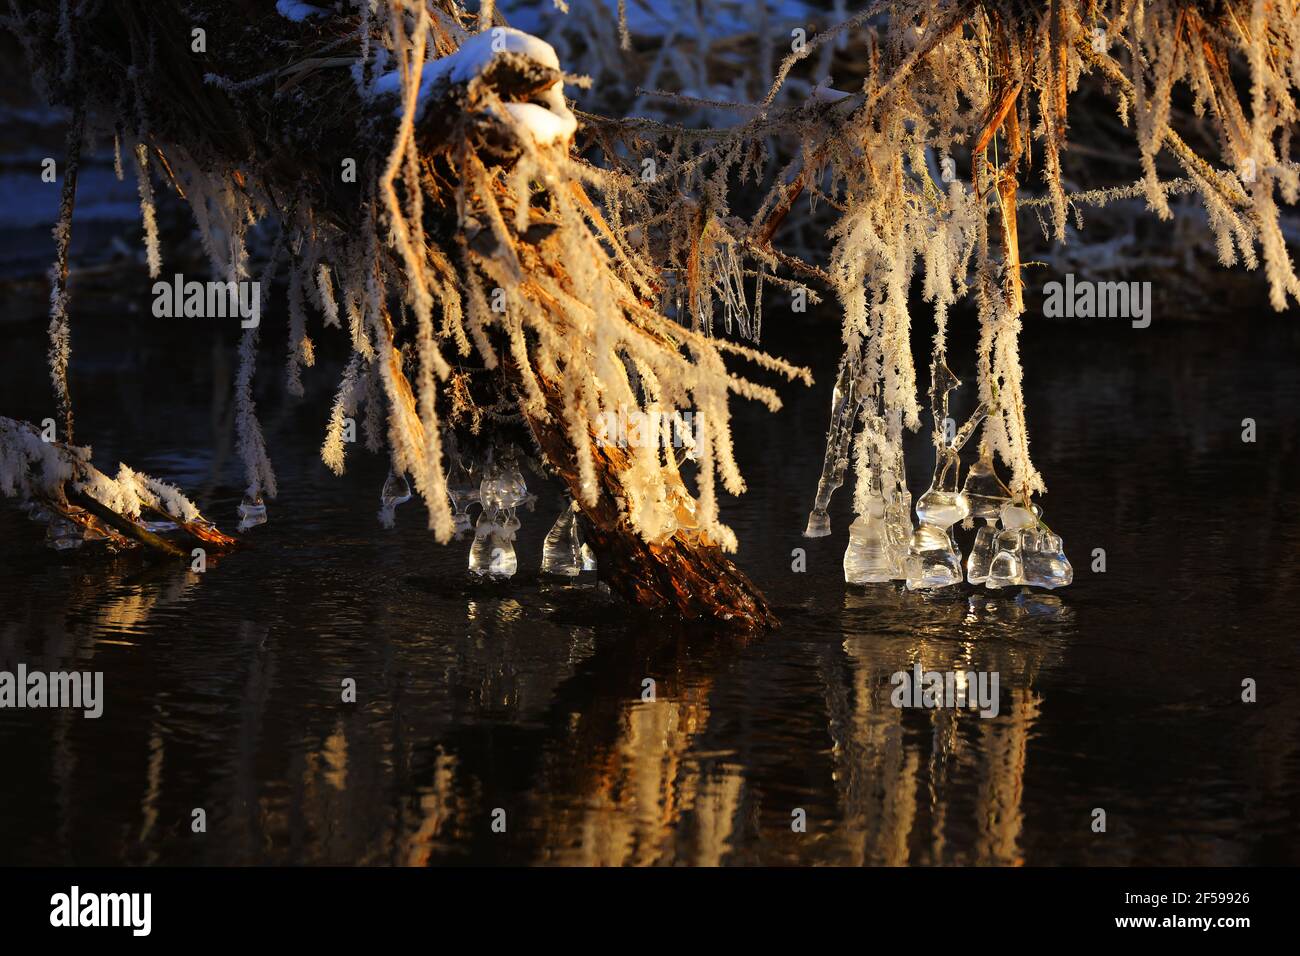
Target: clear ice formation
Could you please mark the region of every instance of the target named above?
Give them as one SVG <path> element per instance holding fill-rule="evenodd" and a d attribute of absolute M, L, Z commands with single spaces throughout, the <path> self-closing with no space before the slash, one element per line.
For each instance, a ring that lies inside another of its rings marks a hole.
<path fill-rule="evenodd" d="M 919 523 L 913 535 L 906 567 L 906 585 L 908 589 L 947 587 L 963 580 L 963 569 L 952 526 L 964 520 L 971 512 L 971 505 L 964 492 L 958 488 L 960 469 L 959 452 L 988 412 L 982 403 L 958 432 L 950 438 L 945 436 L 945 423 L 948 418 L 948 393 L 961 384 L 940 354 L 936 354 L 931 370 L 931 405 L 935 428 L 936 464 L 930 488 L 916 501 L 916 512 Z"/>
<path fill-rule="evenodd" d="M 1072 566 L 1065 555 L 1061 538 L 1050 531 L 1043 529 L 1038 531 L 1033 540 L 1025 542 L 1022 547 L 1022 575 L 1026 585 L 1052 589 L 1069 585 L 1073 579 Z"/>
<path fill-rule="evenodd" d="M 849 353 L 842 359 L 832 397 L 831 416 L 824 462 L 813 508 L 810 512 L 804 537 L 822 537 L 831 534 L 829 516 L 827 511 L 833 492 L 843 484 L 859 401 L 860 379 L 860 359 L 856 353 Z"/>
<path fill-rule="evenodd" d="M 1009 501 L 1001 510 L 1000 517 L 1004 530 L 996 536 L 994 547 L 995 551 L 984 585 L 988 588 L 1027 585 L 1052 589 L 1070 584 L 1073 577 L 1072 568 L 1064 553 L 1061 539 L 1049 530 L 1041 521 L 1041 515 Z"/>
<path fill-rule="evenodd" d="M 567 504 L 548 533 L 544 542 L 541 569 L 543 574 L 570 577 L 577 577 L 583 572 L 591 572 L 597 569 L 596 559 L 582 532 L 582 526 L 577 516 L 577 506 L 572 499 L 566 497 Z"/>
<path fill-rule="evenodd" d="M 526 500 L 528 496 L 528 491 L 513 449 L 509 449 L 503 457 L 499 474 L 498 494 L 502 501 L 502 507 L 513 509 Z"/>
<path fill-rule="evenodd" d="M 930 488 L 916 501 L 917 525 L 913 529 L 910 496 L 905 486 L 901 439 L 897 429 L 887 434 L 884 420 L 877 411 L 865 415 L 866 491 L 858 496 L 859 513 L 852 523 L 843 562 L 846 583 L 865 584 L 904 580 L 907 590 L 944 588 L 965 580 L 991 589 L 1023 585 L 1052 589 L 1072 583 L 1072 570 L 1059 538 L 1042 522 L 1038 506 L 1016 504 L 1010 491 L 997 475 L 990 452 L 984 447 L 959 488 L 960 452 L 989 413 L 988 405 L 982 402 L 955 434 L 946 434 L 949 392 L 960 385 L 939 351 L 931 367 L 931 408 L 935 429 L 936 464 Z M 863 403 L 845 360 L 837 383 L 825 463 L 816 501 L 805 535 L 812 537 L 830 533 L 826 509 L 832 491 L 842 484 L 849 436 L 855 422 L 856 402 Z M 953 528 L 968 517 L 983 520 L 964 568 Z"/>
<path fill-rule="evenodd" d="M 856 584 L 885 583 L 899 576 L 898 552 L 890 532 L 886 502 L 878 489 L 873 488 L 868 500 L 866 513 L 858 515 L 850 526 L 850 541 L 843 558 L 845 582 Z"/>
<path fill-rule="evenodd" d="M 960 582 L 963 576 L 960 557 L 951 527 L 969 516 L 970 505 L 963 493 L 956 488 L 960 464 L 956 451 L 950 447 L 940 448 L 931 487 L 916 501 L 916 512 L 919 523 L 912 537 L 907 566 L 906 585 L 908 589 L 943 587 Z"/>
<path fill-rule="evenodd" d="M 395 510 L 397 506 L 411 499 L 411 490 L 408 482 L 404 474 L 399 474 L 391 469 L 381 490 L 381 510 L 378 517 L 385 528 L 392 528 L 395 522 Z"/>
<path fill-rule="evenodd" d="M 381 491 L 381 504 L 386 508 L 392 509 L 401 504 L 411 499 L 411 490 L 408 482 L 404 474 L 400 475 L 390 471 Z"/>
<path fill-rule="evenodd" d="M 901 441 L 888 435 L 884 418 L 876 412 L 867 414 L 863 440 L 867 447 L 868 474 L 864 508 L 850 527 L 850 542 L 844 556 L 845 582 L 857 584 L 881 583 L 905 578 L 908 551 L 913 532 L 911 517 L 912 499 L 906 488 Z"/>
<path fill-rule="evenodd" d="M 972 517 L 983 520 L 984 524 L 978 528 L 975 541 L 966 563 L 966 580 L 972 584 L 982 584 L 987 579 L 995 551 L 994 547 L 999 530 L 998 523 L 1002 506 L 1011 502 L 1011 493 L 996 473 L 991 456 L 986 450 L 968 471 L 962 491 L 970 505 Z"/>
<path fill-rule="evenodd" d="M 245 495 L 238 509 L 240 520 L 237 530 L 243 531 L 266 523 L 268 519 L 266 506 L 260 494 Z"/>
<path fill-rule="evenodd" d="M 507 579 L 516 573 L 518 566 L 514 545 L 515 535 L 521 524 L 514 509 L 529 496 L 514 453 L 511 448 L 503 455 L 500 463 L 488 460 L 479 489 L 479 498 L 482 510 L 475 526 L 475 535 L 469 557 L 469 570 L 476 575 Z"/>
<path fill-rule="evenodd" d="M 463 456 L 453 452 L 454 462 L 447 476 L 448 495 L 453 507 L 454 530 L 457 536 L 470 531 L 472 526 L 468 509 L 470 505 L 480 500 L 480 481 L 476 464 L 471 460 L 467 463 Z"/>
<path fill-rule="evenodd" d="M 74 522 L 60 515 L 54 514 L 49 521 L 46 532 L 46 542 L 49 547 L 58 551 L 65 551 L 80 548 L 84 541 L 83 529 Z"/>
<path fill-rule="evenodd" d="M 542 574 L 572 577 L 577 577 L 582 569 L 583 560 L 572 501 L 566 498 L 566 505 L 545 538 L 541 566 Z"/>

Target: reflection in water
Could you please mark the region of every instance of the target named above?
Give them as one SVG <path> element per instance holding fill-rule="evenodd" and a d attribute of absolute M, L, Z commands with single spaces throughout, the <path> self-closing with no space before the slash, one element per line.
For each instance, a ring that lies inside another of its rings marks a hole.
<path fill-rule="evenodd" d="M 845 599 L 846 622 L 861 620 L 863 631 L 844 640 L 843 655 L 828 655 L 824 668 L 836 762 L 836 778 L 851 864 L 966 863 L 1010 865 L 1022 862 L 1019 849 L 1027 744 L 1042 703 L 1032 684 L 1044 668 L 1059 666 L 1060 652 L 1049 637 L 1073 618 L 1057 597 L 1031 598 L 1036 614 L 1012 597 L 975 595 L 967 601 L 932 599 L 886 587 L 872 587 L 866 594 L 850 592 Z M 890 703 L 891 674 L 916 667 L 923 671 L 997 673 L 1001 692 L 998 716 L 989 720 L 967 709 L 900 709 Z M 895 632 L 880 621 L 886 611 L 901 624 Z"/>
<path fill-rule="evenodd" d="M 463 543 L 438 549 L 413 513 L 385 533 L 374 524 L 373 494 L 388 465 L 359 453 L 342 481 L 328 477 L 314 457 L 318 405 L 284 405 L 269 431 L 285 490 L 250 547 L 194 575 L 183 567 L 49 554 L 16 508 L 0 505 L 0 668 L 104 670 L 105 716 L 96 722 L 67 711 L 0 712 L 0 863 L 345 863 L 429 865 L 464 861 L 593 865 L 1165 863 L 1297 862 L 1300 704 L 1289 623 L 1300 610 L 1295 554 L 1300 538 L 1287 478 L 1297 467 L 1295 332 L 1265 324 L 1266 335 L 1230 370 L 1213 360 L 1213 333 L 1179 330 L 1179 347 L 1136 342 L 1122 364 L 1099 346 L 1035 340 L 1054 379 L 1029 383 L 1037 455 L 1053 491 L 1052 522 L 1075 550 L 1076 585 L 1050 595 L 963 588 L 932 597 L 888 587 L 846 588 L 840 579 L 848 496 L 832 508 L 833 536 L 812 542 L 799 536 L 817 466 L 824 391 L 791 393 L 781 421 L 818 423 L 805 430 L 745 417 L 736 432 L 752 490 L 729 514 L 745 547 L 740 558 L 780 609 L 783 630 L 743 641 L 628 613 L 603 591 L 537 580 L 545 522 L 517 543 L 521 573 L 507 584 L 468 581 Z M 123 381 L 89 366 L 80 393 L 115 395 L 120 407 L 85 408 L 81 426 L 105 458 L 122 458 L 206 492 L 201 507 L 228 522 L 240 497 L 230 469 L 222 351 L 198 342 L 192 401 L 159 407 L 148 375 Z M 890 675 L 920 669 L 998 673 L 999 714 L 892 706 Z M 200 458 L 148 457 L 209 429 L 214 433 Z M 24 389 L 0 383 L 3 411 L 35 418 Z M 1261 423 L 1259 447 L 1243 446 L 1237 422 L 1248 412 Z M 1261 681 L 1261 703 L 1239 703 L 1241 678 Z M 1090 808 L 1108 808 L 1109 833 L 1092 834 Z M 807 574 L 790 571 L 794 547 L 807 549 Z M 1089 572 L 1094 547 L 1106 551 L 1107 573 Z M 195 809 L 206 811 L 207 832 L 192 832 Z M 356 681 L 356 703 L 341 698 L 346 679 Z M 505 811 L 506 833 L 492 830 L 495 810 Z M 132 359 L 157 368 L 166 352 Z"/>

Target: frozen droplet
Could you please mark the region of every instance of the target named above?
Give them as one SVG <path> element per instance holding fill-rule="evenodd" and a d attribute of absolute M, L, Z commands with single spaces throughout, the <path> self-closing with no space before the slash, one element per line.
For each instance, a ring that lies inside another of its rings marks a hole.
<path fill-rule="evenodd" d="M 490 540 L 494 523 L 493 518 L 489 516 L 488 512 L 484 511 L 480 515 L 474 527 L 474 537 L 469 554 L 469 572 L 480 576 L 487 573 L 490 565 L 491 554 L 490 549 Z"/>
<path fill-rule="evenodd" d="M 84 541 L 84 535 L 82 527 L 61 515 L 53 515 L 47 525 L 46 536 L 47 545 L 54 550 L 63 551 L 80 548 Z"/>
<path fill-rule="evenodd" d="M 990 455 L 982 455 L 969 469 L 961 491 L 970 506 L 970 514 L 977 518 L 990 519 L 998 518 L 1002 506 L 1010 501 L 1011 493 L 997 475 Z"/>
<path fill-rule="evenodd" d="M 1021 528 L 1002 530 L 996 537 L 994 547 L 994 555 L 990 565 L 988 575 L 984 581 L 985 588 L 992 589 L 1024 584 L 1022 559 L 1023 549 L 1023 539 L 1028 532 Z M 1004 508 L 1004 516 L 1008 509 Z"/>
<path fill-rule="evenodd" d="M 525 501 L 528 495 L 527 487 L 517 461 L 514 451 L 510 448 L 502 458 L 498 481 L 497 492 L 500 499 L 500 506 L 507 508 L 514 508 Z"/>
<path fill-rule="evenodd" d="M 985 518 L 985 524 L 978 529 L 975 541 L 966 563 L 966 580 L 972 584 L 983 584 L 987 578 L 994 555 L 994 547 L 998 531 L 996 520 Z"/>
<path fill-rule="evenodd" d="M 481 479 L 479 485 L 479 501 L 484 512 L 493 511 L 502 506 L 501 495 L 501 473 L 499 465 L 495 461 L 489 460 L 484 466 L 481 472 Z"/>
<path fill-rule="evenodd" d="M 521 524 L 513 509 L 494 507 L 482 512 L 475 526 L 475 536 L 471 547 L 469 559 L 469 571 L 479 576 L 500 577 L 511 577 L 517 572 L 517 558 L 514 548 L 515 534 Z"/>
<path fill-rule="evenodd" d="M 950 527 L 970 514 L 970 503 L 956 487 L 960 465 L 956 451 L 950 447 L 941 447 L 938 451 L 935 470 L 930 488 L 917 500 L 916 511 L 919 522 L 910 544 L 906 567 L 906 585 L 908 589 L 946 587 L 960 582 L 964 578 L 961 557 Z"/>
<path fill-rule="evenodd" d="M 891 549 L 888 531 L 882 508 L 879 515 L 868 514 L 858 516 L 850 526 L 849 543 L 844 555 L 843 562 L 845 581 L 852 584 L 885 583 L 893 579 L 897 574 L 896 561 Z"/>
<path fill-rule="evenodd" d="M 1001 507 L 999 514 L 1003 530 L 996 536 L 988 575 L 984 582 L 985 587 L 993 589 L 1026 584 L 1025 565 L 1026 556 L 1037 551 L 1040 543 L 1039 519 L 1036 509 L 1012 502 L 1007 502 Z M 1052 570 L 1044 569 L 1050 576 Z"/>
<path fill-rule="evenodd" d="M 803 533 L 805 537 L 814 538 L 828 536 L 832 533 L 828 513 L 823 509 L 814 508 L 809 515 L 805 530 Z"/>
<path fill-rule="evenodd" d="M 545 574 L 573 577 L 579 576 L 581 568 L 580 546 L 575 528 L 576 522 L 571 502 L 566 502 L 565 507 L 548 533 L 544 541 L 541 571 Z"/>
<path fill-rule="evenodd" d="M 20 508 L 26 512 L 29 519 L 35 522 L 43 523 L 48 522 L 51 518 L 51 512 L 38 502 L 34 500 L 29 500 L 22 503 Z"/>
<path fill-rule="evenodd" d="M 907 563 L 906 588 L 911 589 L 947 587 L 960 582 L 963 576 L 960 554 L 950 530 L 923 521 L 917 528 L 913 536 Z"/>
<path fill-rule="evenodd" d="M 245 495 L 237 510 L 240 518 L 238 530 L 243 531 L 266 523 L 268 519 L 266 506 L 261 495 Z"/>
<path fill-rule="evenodd" d="M 922 523 L 934 525 L 941 528 L 947 528 L 965 519 L 971 512 L 966 499 L 958 493 L 938 490 L 932 488 L 919 498 L 916 505 L 916 514 Z"/>
<path fill-rule="evenodd" d="M 446 479 L 448 493 L 453 509 L 454 535 L 458 538 L 471 531 L 472 525 L 468 509 L 470 505 L 480 500 L 481 476 L 476 462 L 453 452 L 452 464 Z"/>
<path fill-rule="evenodd" d="M 400 474 L 390 471 L 381 491 L 381 504 L 385 509 L 392 510 L 397 506 L 410 500 L 411 496 L 410 486 L 404 474 Z"/>
<path fill-rule="evenodd" d="M 1023 548 L 1022 557 L 1024 584 L 1051 589 L 1068 585 L 1073 581 L 1073 568 L 1064 553 L 1062 539 L 1041 525 L 1038 530 L 1032 532 L 1032 547 L 1028 544 Z"/>
<path fill-rule="evenodd" d="M 1009 502 L 1001 508 L 999 514 L 1003 527 L 1008 530 L 1014 530 L 1031 527 L 1037 523 L 1037 517 L 1033 512 L 1022 506 Z"/>

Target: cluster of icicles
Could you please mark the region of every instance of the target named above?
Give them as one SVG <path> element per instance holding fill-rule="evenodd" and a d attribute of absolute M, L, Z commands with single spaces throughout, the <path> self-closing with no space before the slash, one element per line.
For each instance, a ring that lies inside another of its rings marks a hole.
<path fill-rule="evenodd" d="M 477 577 L 510 578 L 517 572 L 518 562 L 514 547 L 515 534 L 521 526 L 516 509 L 525 504 L 531 509 L 537 498 L 529 493 L 518 463 L 517 450 L 507 444 L 503 449 L 489 450 L 481 461 L 453 452 L 453 465 L 447 480 L 457 539 L 471 530 L 469 509 L 475 504 L 480 506 L 480 513 L 473 525 L 473 537 L 468 560 L 468 570 Z M 567 498 L 564 508 L 544 540 L 541 573 L 575 578 L 583 571 L 595 571 L 596 563 L 590 548 L 583 539 L 572 500 Z M 385 509 L 394 507 L 386 484 L 382 501 Z"/>
<path fill-rule="evenodd" d="M 458 452 L 453 446 L 447 486 L 457 540 L 474 532 L 468 560 L 468 570 L 480 578 L 510 578 L 519 570 L 514 541 L 521 524 L 517 511 L 522 505 L 532 509 L 537 496 L 530 494 L 519 465 L 517 449 L 510 445 L 489 449 L 482 460 Z M 577 577 L 583 572 L 595 572 L 597 565 L 593 552 L 584 539 L 573 499 L 569 498 L 545 539 L 540 571 L 544 574 L 565 577 Z M 379 519 L 386 528 L 395 525 L 395 508 L 411 499 L 412 491 L 405 474 L 391 470 L 381 490 Z M 239 507 L 241 531 L 267 522 L 266 504 L 259 497 L 246 497 Z M 470 507 L 480 506 L 479 518 L 471 524 Z"/>
<path fill-rule="evenodd" d="M 1016 496 L 997 475 L 991 452 L 984 446 L 962 482 L 960 452 L 991 410 L 982 402 L 960 428 L 952 427 L 948 418 L 948 392 L 960 384 L 939 352 L 932 366 L 931 400 L 935 423 L 936 462 L 931 484 L 915 503 L 916 525 L 912 519 L 912 496 L 906 485 L 902 444 L 901 414 L 882 413 L 857 362 L 850 358 L 842 364 L 833 395 L 826 458 L 815 502 L 803 535 L 822 538 L 831 532 L 827 508 L 832 494 L 843 482 L 854 427 L 860 415 L 865 423 L 859 446 L 859 487 L 855 496 L 855 515 L 843 561 L 845 581 L 854 585 L 903 581 L 908 590 L 945 588 L 965 581 L 991 589 L 1025 585 L 1051 589 L 1071 584 L 1074 575 L 1060 539 L 1043 521 L 1041 508 L 1023 495 Z M 953 528 L 968 519 L 983 519 L 964 565 Z"/>

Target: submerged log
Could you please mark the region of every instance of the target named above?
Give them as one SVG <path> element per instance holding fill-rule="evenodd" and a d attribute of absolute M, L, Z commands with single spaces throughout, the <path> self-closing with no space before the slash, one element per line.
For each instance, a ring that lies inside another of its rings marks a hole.
<path fill-rule="evenodd" d="M 142 525 L 118 514 L 89 495 L 66 487 L 65 492 L 70 503 L 80 506 L 123 536 L 151 549 L 172 557 L 183 557 L 186 553 L 173 543 L 149 530 Z"/>
<path fill-rule="evenodd" d="M 621 489 L 616 476 L 628 468 L 625 456 L 617 445 L 601 442 L 589 434 L 601 493 L 592 506 L 583 502 L 576 452 L 565 429 L 557 425 L 561 421 L 562 391 L 544 378 L 540 382 L 547 399 L 548 417 L 528 417 L 529 427 L 552 468 L 563 478 L 586 519 L 586 537 L 596 555 L 599 579 L 625 599 L 641 607 L 670 612 L 687 621 L 712 621 L 746 631 L 779 627 L 779 621 L 757 586 L 729 560 L 719 547 L 700 532 L 681 527 L 664 542 L 651 543 L 630 528 L 616 501 Z"/>

